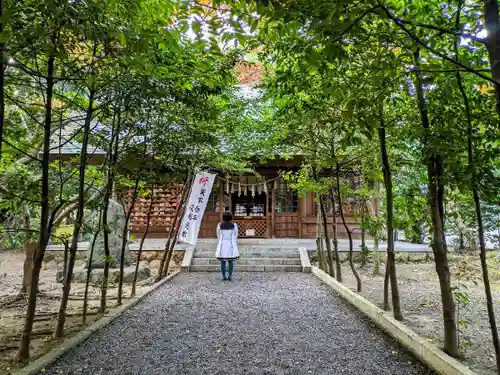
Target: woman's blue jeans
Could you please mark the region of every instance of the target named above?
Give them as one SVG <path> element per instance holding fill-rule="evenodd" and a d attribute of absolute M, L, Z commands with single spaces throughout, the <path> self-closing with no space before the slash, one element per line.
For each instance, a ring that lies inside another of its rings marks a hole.
<path fill-rule="evenodd" d="M 226 261 L 222 259 L 221 264 L 221 272 L 224 279 L 226 279 Z M 234 261 L 230 260 L 231 261 L 227 261 L 227 262 L 229 265 L 229 271 L 228 278 L 231 278 L 233 273 L 234 267 Z"/>

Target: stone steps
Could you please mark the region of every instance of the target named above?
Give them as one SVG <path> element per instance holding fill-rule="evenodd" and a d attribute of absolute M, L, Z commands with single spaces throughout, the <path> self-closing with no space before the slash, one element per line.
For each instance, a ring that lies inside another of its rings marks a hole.
<path fill-rule="evenodd" d="M 244 265 L 236 264 L 235 269 L 235 273 L 244 272 L 302 272 L 302 265 Z M 220 272 L 220 265 L 210 265 L 191 265 L 190 270 L 192 272 Z"/>
<path fill-rule="evenodd" d="M 301 264 L 300 258 L 297 255 L 297 258 L 260 258 L 240 258 L 236 260 L 236 266 L 251 265 L 296 265 L 300 266 Z M 191 265 L 220 265 L 220 261 L 214 258 L 198 258 L 194 257 Z"/>
<path fill-rule="evenodd" d="M 296 246 L 239 246 L 239 252 L 277 252 L 281 251 L 288 252 L 296 252 L 298 247 Z M 216 247 L 216 243 L 215 245 L 210 247 L 204 246 L 196 247 L 197 251 L 206 252 L 215 251 Z"/>
<path fill-rule="evenodd" d="M 298 248 L 268 247 L 258 247 L 251 246 L 239 248 L 240 257 L 236 260 L 235 267 L 235 272 L 303 272 L 303 267 Z M 194 253 L 187 262 L 186 266 L 189 271 L 194 272 L 220 272 L 220 261 L 215 258 L 215 247 L 211 248 L 203 247 L 204 248 L 194 250 Z"/>
<path fill-rule="evenodd" d="M 298 251 L 296 248 L 294 251 L 268 251 L 264 250 L 258 251 L 239 251 L 240 258 L 299 258 Z M 196 250 L 194 254 L 194 258 L 215 258 L 215 250 L 209 251 L 202 251 Z"/>

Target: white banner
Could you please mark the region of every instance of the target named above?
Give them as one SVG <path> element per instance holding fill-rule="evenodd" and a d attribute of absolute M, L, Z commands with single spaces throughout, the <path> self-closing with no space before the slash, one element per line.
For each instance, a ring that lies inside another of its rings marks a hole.
<path fill-rule="evenodd" d="M 201 172 L 196 175 L 192 185 L 188 203 L 185 210 L 180 227 L 178 240 L 192 245 L 196 245 L 200 227 L 204 214 L 212 189 L 216 175 L 204 172 Z"/>

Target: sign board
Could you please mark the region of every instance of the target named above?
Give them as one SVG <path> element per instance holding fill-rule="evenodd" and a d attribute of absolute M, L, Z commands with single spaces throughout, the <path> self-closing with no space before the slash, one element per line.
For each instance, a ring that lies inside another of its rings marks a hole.
<path fill-rule="evenodd" d="M 255 236 L 255 229 L 246 229 L 246 233 L 245 231 L 246 236 Z"/>
<path fill-rule="evenodd" d="M 205 172 L 201 172 L 196 175 L 192 185 L 189 198 L 181 223 L 178 240 L 192 245 L 196 245 L 200 227 L 204 214 L 212 189 L 216 175 Z"/>

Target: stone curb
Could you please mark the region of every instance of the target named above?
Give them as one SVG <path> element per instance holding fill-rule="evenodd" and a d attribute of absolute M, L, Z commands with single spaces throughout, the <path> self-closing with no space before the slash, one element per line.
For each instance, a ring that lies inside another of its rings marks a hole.
<path fill-rule="evenodd" d="M 176 271 L 165 278 L 154 284 L 142 295 L 131 299 L 121 306 L 107 313 L 101 318 L 72 337 L 66 339 L 59 345 L 44 355 L 43 355 L 12 375 L 35 375 L 54 362 L 60 357 L 76 347 L 87 339 L 93 334 L 106 326 L 119 317 L 125 312 L 133 307 L 148 296 L 154 291 L 172 279 L 180 273 L 180 271 Z"/>
<path fill-rule="evenodd" d="M 305 247 L 301 247 L 298 249 L 299 253 L 301 262 L 302 270 L 302 272 L 307 273 L 311 273 L 311 265 L 308 253 L 306 248 Z"/>
<path fill-rule="evenodd" d="M 181 265 L 181 272 L 183 273 L 190 272 L 190 270 L 195 249 L 191 248 L 185 251 Z"/>
<path fill-rule="evenodd" d="M 392 317 L 390 312 L 387 312 L 379 308 L 358 294 L 352 291 L 318 268 L 312 266 L 312 273 L 339 294 L 343 298 L 367 316 L 383 330 L 391 336 L 411 352 L 424 363 L 441 375 L 478 375 L 464 365 L 418 335 L 406 326 Z"/>

